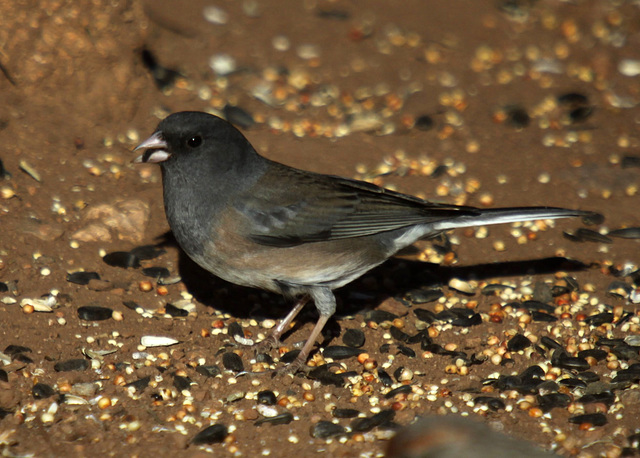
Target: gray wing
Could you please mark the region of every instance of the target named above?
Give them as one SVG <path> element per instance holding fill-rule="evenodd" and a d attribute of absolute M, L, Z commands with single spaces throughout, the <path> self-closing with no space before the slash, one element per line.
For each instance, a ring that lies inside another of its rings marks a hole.
<path fill-rule="evenodd" d="M 473 216 L 479 214 L 479 210 L 473 208 L 434 204 L 420 199 L 384 189 L 368 183 L 338 177 L 314 174 L 286 167 L 286 173 L 267 173 L 259 180 L 258 188 L 263 190 L 261 195 L 248 192 L 236 201 L 234 208 L 243 215 L 245 224 L 242 229 L 249 238 L 258 243 L 271 246 L 293 246 L 303 243 L 361 237 L 394 230 L 417 224 L 434 222 L 464 216 Z"/>

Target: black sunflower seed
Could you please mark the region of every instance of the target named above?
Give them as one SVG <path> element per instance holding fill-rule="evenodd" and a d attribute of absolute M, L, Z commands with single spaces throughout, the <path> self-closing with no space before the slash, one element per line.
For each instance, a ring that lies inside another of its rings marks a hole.
<path fill-rule="evenodd" d="M 587 384 L 587 383 L 580 379 L 571 377 L 572 378 L 567 378 L 559 380 L 558 383 L 562 385 L 566 386 L 570 388 L 586 388 Z"/>
<path fill-rule="evenodd" d="M 10 356 L 12 356 L 19 353 L 28 353 L 33 351 L 28 347 L 19 345 L 10 344 L 4 349 L 4 353 Z"/>
<path fill-rule="evenodd" d="M 35 399 L 43 399 L 47 398 L 56 394 L 56 392 L 50 385 L 43 383 L 36 383 L 32 389 L 32 394 Z"/>
<path fill-rule="evenodd" d="M 70 360 L 60 361 L 54 365 L 54 370 L 57 372 L 80 371 L 84 371 L 90 367 L 89 361 L 82 359 L 68 359 Z"/>
<path fill-rule="evenodd" d="M 173 381 L 175 388 L 179 391 L 181 391 L 188 390 L 192 384 L 192 380 L 188 377 L 178 375 L 174 375 L 173 377 Z"/>
<path fill-rule="evenodd" d="M 260 404 L 271 406 L 276 404 L 277 400 L 276 396 L 274 392 L 270 390 L 263 390 L 258 393 L 257 398 L 257 402 Z"/>
<path fill-rule="evenodd" d="M 400 367 L 398 367 L 393 373 L 394 378 L 399 382 L 401 380 L 399 380 L 405 368 L 402 366 Z"/>
<path fill-rule="evenodd" d="M 139 307 L 140 309 L 140 305 L 133 301 L 123 301 L 123 305 L 125 305 L 128 309 L 136 311 Z"/>
<path fill-rule="evenodd" d="M 640 379 L 640 372 L 636 371 L 631 371 L 627 370 L 621 370 L 617 372 L 616 377 L 612 380 L 612 384 L 618 384 L 626 382 L 633 383 L 637 383 Z"/>
<path fill-rule="evenodd" d="M 311 428 L 310 433 L 312 437 L 322 439 L 326 439 L 328 438 L 346 434 L 346 429 L 342 426 L 338 424 L 333 423 L 329 421 L 321 420 L 313 425 Z"/>
<path fill-rule="evenodd" d="M 385 396 L 386 399 L 390 399 L 394 397 L 399 394 L 408 394 L 413 392 L 411 385 L 402 385 L 397 388 L 390 390 Z"/>
<path fill-rule="evenodd" d="M 197 445 L 219 443 L 223 441 L 228 435 L 228 430 L 226 426 L 221 424 L 214 424 L 204 429 L 195 435 L 191 442 L 192 444 Z"/>
<path fill-rule="evenodd" d="M 168 303 L 165 306 L 165 313 L 170 316 L 172 317 L 179 318 L 187 317 L 190 313 L 188 311 L 177 307 L 172 304 Z"/>
<path fill-rule="evenodd" d="M 593 383 L 599 380 L 600 378 L 596 373 L 589 371 L 586 371 L 575 374 L 578 379 L 582 380 L 588 384 Z"/>
<path fill-rule="evenodd" d="M 340 374 L 337 374 L 329 370 L 329 365 L 325 364 L 314 369 L 309 372 L 308 375 L 311 379 L 319 380 L 321 384 L 326 385 L 334 385 L 338 387 L 342 387 L 345 383 L 345 377 L 344 373 Z"/>
<path fill-rule="evenodd" d="M 170 276 L 170 272 L 167 268 L 158 266 L 152 267 L 143 268 L 141 272 L 145 276 L 156 279 L 165 278 Z"/>
<path fill-rule="evenodd" d="M 531 346 L 531 342 L 528 338 L 521 334 L 517 334 L 509 340 L 507 344 L 507 349 L 510 351 L 520 351 L 525 349 Z"/>
<path fill-rule="evenodd" d="M 532 320 L 535 322 L 554 322 L 558 320 L 558 318 L 557 317 L 547 313 L 533 310 L 535 311 L 530 312 Z"/>
<path fill-rule="evenodd" d="M 498 295 L 503 291 L 506 289 L 511 288 L 510 286 L 501 284 L 490 284 L 486 286 L 481 290 L 481 294 L 487 296 Z"/>
<path fill-rule="evenodd" d="M 540 340 L 540 344 L 548 348 L 549 349 L 562 349 L 562 346 L 558 342 L 547 336 L 543 336 Z"/>
<path fill-rule="evenodd" d="M 400 354 L 402 354 L 408 357 L 412 358 L 416 357 L 416 352 L 412 349 L 406 346 L 402 345 L 398 345 L 397 347 L 399 355 Z"/>
<path fill-rule="evenodd" d="M 584 404 L 593 403 L 602 403 L 608 406 L 610 406 L 614 403 L 616 398 L 615 394 L 610 391 L 601 391 L 603 392 L 592 394 L 587 394 L 582 397 L 577 401 Z"/>
<path fill-rule="evenodd" d="M 603 360 L 607 357 L 608 353 L 606 351 L 599 349 L 590 349 L 586 350 L 583 350 L 578 353 L 578 357 L 584 358 L 591 357 L 599 361 Z"/>
<path fill-rule="evenodd" d="M 87 272 L 81 271 L 83 272 L 76 272 L 68 274 L 66 278 L 67 281 L 76 284 L 82 285 L 86 285 L 92 280 L 100 280 L 100 275 L 96 272 Z"/>
<path fill-rule="evenodd" d="M 295 360 L 298 356 L 300 354 L 300 350 L 299 349 L 295 349 L 283 354 L 280 358 L 280 362 L 284 363 L 285 364 L 289 364 L 295 361 Z"/>
<path fill-rule="evenodd" d="M 399 317 L 392 313 L 381 310 L 370 310 L 364 314 L 364 321 L 371 321 L 379 324 L 386 321 L 392 321 Z"/>
<path fill-rule="evenodd" d="M 332 416 L 336 418 L 354 418 L 359 416 L 360 412 L 359 410 L 346 408 L 337 408 L 332 411 Z"/>
<path fill-rule="evenodd" d="M 0 369 L 0 381 L 4 382 L 8 382 L 8 374 L 5 369 Z"/>
<path fill-rule="evenodd" d="M 412 336 L 411 336 L 407 342 L 409 344 L 413 344 L 427 342 L 431 343 L 432 341 L 431 336 L 430 338 L 428 329 L 424 329 L 416 334 Z"/>
<path fill-rule="evenodd" d="M 244 338 L 245 337 L 244 332 L 241 325 L 236 321 L 229 323 L 228 330 L 228 335 L 229 335 L 235 338 L 236 337 L 240 337 Z"/>
<path fill-rule="evenodd" d="M 589 369 L 590 367 L 589 363 L 584 358 L 564 356 L 559 358 L 557 362 L 554 365 L 561 368 L 572 370 L 583 371 Z M 553 365 L 553 359 L 552 362 Z"/>
<path fill-rule="evenodd" d="M 407 292 L 402 298 L 413 304 L 422 304 L 432 302 L 437 300 L 443 297 L 444 293 L 439 289 L 415 289 Z"/>
<path fill-rule="evenodd" d="M 587 317 L 584 321 L 588 324 L 592 326 L 599 326 L 606 323 L 612 323 L 614 318 L 613 313 L 603 312 Z"/>
<path fill-rule="evenodd" d="M 125 385 L 125 387 L 132 387 L 134 388 L 136 392 L 141 392 L 145 390 L 148 386 L 150 382 L 151 378 L 150 376 L 146 376 Z"/>
<path fill-rule="evenodd" d="M 432 117 L 428 115 L 419 115 L 415 120 L 414 127 L 422 131 L 427 131 L 433 128 L 435 124 L 435 123 Z"/>
<path fill-rule="evenodd" d="M 607 419 L 605 415 L 601 413 L 594 413 L 592 414 L 586 414 L 574 416 L 569 418 L 568 422 L 575 424 L 590 424 L 594 426 L 603 426 L 607 423 Z"/>
<path fill-rule="evenodd" d="M 219 367 L 214 365 L 200 365 L 196 367 L 196 372 L 207 377 L 214 377 L 222 373 Z"/>
<path fill-rule="evenodd" d="M 367 432 L 375 428 L 391 421 L 392 421 L 395 415 L 395 411 L 388 409 L 389 410 L 384 410 L 370 417 L 362 418 L 357 418 L 351 423 L 351 427 L 352 431 L 357 432 Z"/>
<path fill-rule="evenodd" d="M 399 341 L 402 342 L 407 342 L 410 338 L 410 336 L 395 326 L 392 326 L 389 330 L 389 332 L 394 339 Z"/>
<path fill-rule="evenodd" d="M 614 347 L 625 343 L 623 339 L 617 338 L 605 338 L 603 337 L 598 339 L 597 344 L 599 346 L 603 346 Z"/>
<path fill-rule="evenodd" d="M 31 358 L 26 355 L 22 353 L 18 353 L 14 355 L 13 360 L 19 362 L 26 364 L 30 364 L 34 362 Z"/>
<path fill-rule="evenodd" d="M 541 302 L 532 300 L 528 300 L 521 303 L 519 307 L 524 308 L 529 311 L 543 311 L 549 313 L 555 313 L 555 307 L 551 305 Z"/>
<path fill-rule="evenodd" d="M 348 358 L 360 355 L 364 351 L 359 349 L 351 347 L 345 346 L 330 346 L 325 348 L 323 355 L 326 358 L 330 358 L 334 360 L 339 360 Z"/>
<path fill-rule="evenodd" d="M 566 407 L 570 404 L 572 400 L 570 396 L 565 394 L 559 393 L 551 393 L 541 396 L 537 396 L 537 402 L 539 406 L 543 411 L 547 412 L 553 409 L 558 407 L 562 408 Z"/>
<path fill-rule="evenodd" d="M 269 365 L 273 364 L 274 362 L 273 358 L 268 354 L 264 353 L 258 353 L 256 356 L 256 362 L 263 363 L 265 363 Z"/>
<path fill-rule="evenodd" d="M 597 231 L 585 228 L 578 228 L 573 234 L 578 237 L 583 241 L 593 242 L 598 243 L 606 243 L 608 244 L 613 243 L 613 240 L 609 237 L 598 232 Z"/>
<path fill-rule="evenodd" d="M 638 348 L 630 346 L 626 344 L 618 345 L 611 349 L 611 353 L 615 355 L 619 360 L 632 360 L 637 359 L 639 355 Z"/>
<path fill-rule="evenodd" d="M 452 320 L 450 323 L 455 326 L 468 327 L 479 325 L 482 323 L 482 316 L 478 313 L 474 313 L 469 316 L 460 316 Z"/>
<path fill-rule="evenodd" d="M 4 282 L 0 282 L 0 292 L 8 292 L 9 290 L 9 286 Z"/>
<path fill-rule="evenodd" d="M 640 227 L 629 227 L 627 228 L 619 229 L 608 232 L 609 236 L 628 239 L 640 239 Z"/>
<path fill-rule="evenodd" d="M 365 342 L 365 335 L 362 330 L 358 329 L 351 328 L 346 330 L 342 337 L 342 341 L 346 346 L 355 348 L 359 348 L 363 346 Z"/>
<path fill-rule="evenodd" d="M 285 412 L 272 417 L 266 417 L 258 419 L 254 423 L 255 426 L 259 426 L 266 423 L 273 425 L 281 425 L 290 423 L 294 418 L 293 414 L 289 412 Z"/>
<path fill-rule="evenodd" d="M 436 314 L 430 310 L 417 308 L 418 309 L 414 309 L 414 313 L 419 320 L 427 323 L 430 324 L 437 320 L 436 315 Z"/>
<path fill-rule="evenodd" d="M 82 306 L 77 309 L 78 316 L 81 320 L 90 321 L 101 321 L 106 320 L 112 318 L 113 314 L 113 310 L 109 308 L 98 306 Z"/>
<path fill-rule="evenodd" d="M 231 371 L 236 372 L 241 372 L 244 370 L 244 366 L 241 357 L 235 353 L 231 352 L 225 352 L 222 356 L 222 360 L 224 368 Z"/>
<path fill-rule="evenodd" d="M 392 386 L 394 382 L 390 375 L 384 370 L 379 368 L 377 371 L 378 377 L 381 382 L 384 386 Z"/>

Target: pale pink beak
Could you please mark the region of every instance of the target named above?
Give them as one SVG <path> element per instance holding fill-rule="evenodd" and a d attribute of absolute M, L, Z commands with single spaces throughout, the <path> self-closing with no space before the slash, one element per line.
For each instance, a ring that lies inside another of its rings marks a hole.
<path fill-rule="evenodd" d="M 134 163 L 157 163 L 165 161 L 172 155 L 166 150 L 168 146 L 162 136 L 162 132 L 158 131 L 137 146 L 134 150 L 135 151 L 142 149 L 147 149 L 144 153 L 133 160 Z"/>

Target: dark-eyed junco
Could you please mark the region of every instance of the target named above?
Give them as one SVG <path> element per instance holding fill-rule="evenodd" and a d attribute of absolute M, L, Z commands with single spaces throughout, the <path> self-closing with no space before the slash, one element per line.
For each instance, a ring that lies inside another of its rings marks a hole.
<path fill-rule="evenodd" d="M 294 372 L 304 365 L 316 339 L 336 308 L 333 290 L 351 282 L 415 241 L 455 228 L 540 219 L 592 216 L 590 212 L 545 207 L 486 209 L 437 204 L 375 186 L 369 183 L 295 169 L 260 156 L 242 134 L 226 120 L 201 112 L 179 112 L 169 116 L 160 123 L 153 135 L 135 148 L 147 150 L 135 162 L 161 163 L 166 214 L 175 238 L 186 253 L 200 266 L 223 279 L 236 284 L 263 289 L 299 299 L 293 309 L 276 328 L 268 341 L 275 344 L 308 300 L 312 300 L 321 315 L 296 360 L 287 370 Z"/>

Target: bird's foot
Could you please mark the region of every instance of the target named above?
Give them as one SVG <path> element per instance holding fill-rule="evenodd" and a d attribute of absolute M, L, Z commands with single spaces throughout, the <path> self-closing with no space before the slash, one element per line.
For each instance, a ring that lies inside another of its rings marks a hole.
<path fill-rule="evenodd" d="M 299 373 L 304 374 L 308 374 L 313 368 L 306 365 L 306 358 L 302 359 L 297 357 L 293 362 L 281 368 L 274 371 L 272 377 L 286 375 L 295 375 Z"/>
<path fill-rule="evenodd" d="M 255 354 L 266 353 L 273 349 L 282 345 L 280 341 L 275 335 L 270 335 L 261 341 L 254 344 L 250 347 L 255 351 Z"/>

